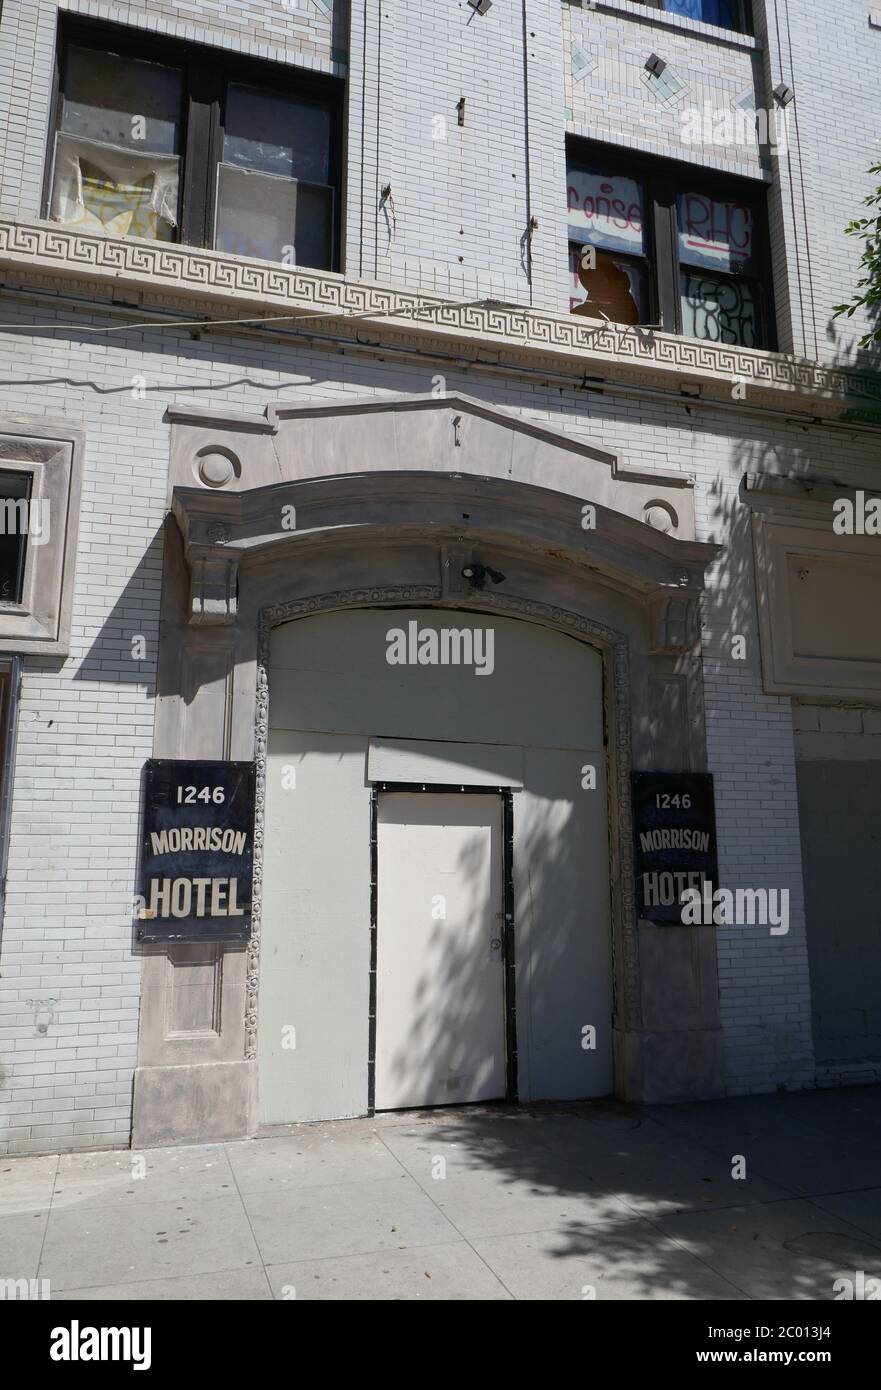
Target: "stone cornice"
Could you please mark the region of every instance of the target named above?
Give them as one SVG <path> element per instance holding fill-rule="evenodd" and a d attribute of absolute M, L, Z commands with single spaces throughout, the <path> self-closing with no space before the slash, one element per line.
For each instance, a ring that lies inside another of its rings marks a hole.
<path fill-rule="evenodd" d="M 584 531 L 582 500 L 537 486 L 500 480 L 397 470 L 277 483 L 238 493 L 175 487 L 171 507 L 181 533 L 192 580 L 192 620 L 200 623 L 234 620 L 235 574 L 243 563 L 270 561 L 285 551 L 293 557 L 312 545 L 379 546 L 429 540 L 438 544 L 484 546 L 531 553 L 538 563 L 587 569 L 642 598 L 675 592 L 687 599 L 703 589 L 705 569 L 720 553 L 715 545 L 667 535 L 628 515 L 597 505 L 594 528 Z M 296 529 L 284 529 L 283 518 L 291 509 L 296 519 Z M 469 519 L 463 534 L 463 507 Z"/>
<path fill-rule="evenodd" d="M 650 330 L 588 321 L 584 318 L 486 300 L 475 303 L 317 271 L 228 256 L 204 249 L 87 234 L 49 223 L 2 217 L 0 221 L 0 263 L 6 282 L 18 288 L 74 282 L 82 295 L 84 280 L 99 303 L 132 299 L 132 317 L 177 311 L 210 319 L 285 318 L 276 331 L 353 343 L 398 346 L 430 356 L 433 352 L 460 355 L 464 362 L 554 372 L 592 389 L 628 383 L 702 399 L 775 410 L 808 412 L 822 419 L 881 424 L 881 375 L 832 367 L 780 354 L 723 346 Z"/>

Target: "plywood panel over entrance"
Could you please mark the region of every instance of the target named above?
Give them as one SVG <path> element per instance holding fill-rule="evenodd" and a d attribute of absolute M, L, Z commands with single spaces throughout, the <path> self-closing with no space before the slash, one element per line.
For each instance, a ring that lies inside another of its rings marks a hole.
<path fill-rule="evenodd" d="M 517 749 L 524 789 L 513 791 L 514 871 L 519 1089 L 522 1099 L 600 1095 L 612 1090 L 610 918 L 601 658 L 590 646 L 535 624 L 493 615 L 439 610 L 357 610 L 306 617 L 273 633 L 269 675 L 270 725 L 266 791 L 266 848 L 260 1004 L 260 1119 L 265 1124 L 365 1113 L 368 1102 L 368 986 L 370 962 L 370 796 L 367 763 L 371 738 L 396 738 L 425 742 L 418 769 L 437 766 L 436 782 L 450 781 L 443 745 L 451 744 L 457 779 L 474 744 L 474 767 L 482 780 L 488 745 Z M 416 621 L 419 631 L 492 629 L 493 669 L 482 675 L 468 665 L 389 665 L 389 632 Z M 587 1026 L 596 1030 L 596 1047 L 583 1047 Z M 585 767 L 596 769 L 595 787 L 586 787 Z"/>
<path fill-rule="evenodd" d="M 503 933 L 502 810 L 500 796 L 416 792 L 381 794 L 377 814 L 377 999 L 375 1105 L 378 1110 L 479 1101 L 505 1097 L 506 1084 Z"/>

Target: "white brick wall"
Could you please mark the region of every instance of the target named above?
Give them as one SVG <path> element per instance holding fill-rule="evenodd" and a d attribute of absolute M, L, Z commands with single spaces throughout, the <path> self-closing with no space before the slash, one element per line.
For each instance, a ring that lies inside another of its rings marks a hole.
<path fill-rule="evenodd" d="M 111 0 L 66 0 L 65 9 L 349 77 L 345 261 L 350 272 L 469 297 L 493 296 L 563 310 L 566 300 L 564 132 L 762 178 L 756 148 L 683 145 L 681 115 L 687 105 L 724 110 L 751 87 L 757 106 L 768 106 L 770 88 L 783 79 L 798 93 L 789 113 L 787 152 L 769 165 L 772 237 L 780 348 L 838 362 L 863 361 L 854 348 L 865 319 L 832 320 L 832 307 L 849 296 L 857 277 L 860 244 L 843 233 L 871 186 L 867 170 L 878 154 L 880 28 L 869 26 L 866 0 L 843 0 L 832 9 L 810 0 L 789 0 L 784 13 L 766 29 L 764 0 L 755 0 L 756 40 L 659 14 L 632 0 L 609 0 L 593 9 L 550 0 L 528 0 L 526 47 L 529 101 L 530 212 L 540 223 L 532 239 L 532 288 L 527 279 L 522 239 L 527 224 L 524 54 L 521 6 L 497 4 L 483 17 L 459 0 L 425 6 L 351 4 L 351 37 L 345 0 L 300 0 L 249 7 L 245 0 Z M 0 28 L 0 94 L 7 119 L 0 128 L 0 212 L 40 213 L 56 0 L 5 0 Z M 668 109 L 645 89 L 643 64 L 650 51 L 659 52 L 688 87 Z M 583 77 L 573 77 L 572 51 L 576 44 L 597 66 Z M 391 183 L 395 211 L 380 207 L 380 189 Z M 465 127 L 457 127 L 455 104 L 466 97 Z M 446 121 L 445 139 L 436 138 L 436 116 Z"/>
<path fill-rule="evenodd" d="M 758 106 L 764 104 L 761 57 L 751 36 L 732 34 L 721 44 L 714 28 L 672 23 L 673 17 L 637 4 L 621 5 L 613 11 L 584 9 L 562 4 L 567 126 L 571 132 L 614 143 L 752 177 L 763 176 L 756 139 L 747 144 L 694 145 L 686 138 L 689 128 L 683 118 L 689 110 L 728 112 L 745 92 L 752 92 Z M 661 101 L 646 83 L 645 62 L 653 52 L 664 60 L 683 87 L 673 102 Z"/>

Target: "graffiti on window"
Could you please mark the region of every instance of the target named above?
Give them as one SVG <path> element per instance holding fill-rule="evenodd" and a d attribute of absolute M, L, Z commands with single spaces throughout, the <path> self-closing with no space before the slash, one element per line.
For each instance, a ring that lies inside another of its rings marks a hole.
<path fill-rule="evenodd" d="M 637 255 L 644 254 L 642 191 L 637 181 L 625 177 L 600 175 L 570 169 L 568 176 L 567 204 L 570 239 Z"/>
<path fill-rule="evenodd" d="M 677 212 L 679 231 L 680 258 L 684 263 L 722 270 L 748 266 L 753 256 L 753 219 L 751 209 L 741 202 L 716 200 L 703 194 L 687 193 L 677 197 Z"/>
<path fill-rule="evenodd" d="M 682 276 L 682 302 L 683 334 L 722 344 L 756 347 L 759 338 L 758 307 L 752 285 L 746 281 L 708 277 L 687 273 Z"/>

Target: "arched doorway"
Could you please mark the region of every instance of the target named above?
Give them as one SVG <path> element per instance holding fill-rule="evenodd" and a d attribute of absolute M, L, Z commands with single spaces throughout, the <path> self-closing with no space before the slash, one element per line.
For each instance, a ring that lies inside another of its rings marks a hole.
<path fill-rule="evenodd" d="M 273 1016 L 266 1015 L 267 988 L 287 965 L 262 946 L 270 917 L 291 921 L 306 879 L 276 879 L 277 860 L 289 860 L 292 839 L 275 840 L 270 734 L 285 687 L 302 693 L 306 685 L 273 672 L 273 634 L 319 615 L 410 608 L 444 614 L 454 630 L 466 609 L 476 627 L 507 620 L 593 656 L 603 667 L 604 719 L 598 773 L 608 759 L 608 814 L 602 810 L 602 833 L 609 841 L 614 1016 L 611 1030 L 603 1028 L 604 1009 L 571 1006 L 564 1025 L 541 1032 L 554 1010 L 524 1005 L 548 958 L 547 948 L 527 967 L 518 941 L 516 1078 L 520 1097 L 565 1094 L 557 1079 L 569 1065 L 597 1064 L 610 1031 L 616 1095 L 629 1100 L 683 1099 L 720 1094 L 721 1052 L 714 938 L 637 921 L 632 856 L 630 769 L 702 770 L 706 765 L 698 608 L 705 567 L 717 551 L 695 541 L 686 488 L 614 469 L 570 441 L 546 441 L 545 479 L 561 466 L 584 468 L 576 495 L 505 478 L 397 469 L 313 478 L 288 476 L 298 455 L 285 456 L 285 480 L 273 483 L 257 456 L 239 492 L 176 486 L 166 539 L 162 647 L 154 745 L 156 757 L 256 761 L 253 917 L 247 946 L 202 951 L 189 944 L 146 952 L 132 1127 L 138 1145 L 256 1133 L 265 1114 L 328 1114 L 319 1068 L 302 1066 L 307 1041 L 322 1019 L 300 1011 L 290 990 Z M 331 1113 L 361 1113 L 369 1107 L 370 995 L 370 832 L 364 833 L 356 826 L 359 850 L 358 907 L 367 928 L 334 949 L 336 974 L 318 1004 L 344 1024 L 326 1041 L 325 1059 L 350 1051 Z M 406 736 L 400 719 L 390 735 L 384 721 L 356 734 L 377 741 L 379 763 L 353 773 L 364 818 L 380 788 L 437 770 L 438 758 L 401 769 L 402 742 L 443 743 L 430 719 Z M 275 1029 L 279 1068 L 287 1067 L 297 1108 L 260 1109 L 258 1053 Z M 482 716 L 491 730 L 477 735 L 477 720 L 449 744 L 478 740 L 527 747 L 497 729 L 501 711 L 517 710 L 523 675 Z M 475 791 L 509 798 L 513 826 L 527 799 L 502 768 L 490 763 Z M 361 686 L 348 651 L 332 653 L 342 689 L 357 702 Z M 344 820 L 330 825 L 329 874 L 341 879 Z M 661 502 L 682 533 L 670 534 L 638 518 Z M 594 736 L 575 732 L 569 749 L 541 744 L 544 756 L 590 752 Z M 478 686 L 501 690 L 497 675 L 468 674 L 471 701 Z M 334 939 L 314 913 L 316 951 Z M 598 815 L 606 792 L 584 789 L 585 802 Z M 288 731 L 326 735 L 295 714 Z M 500 418 L 486 427 L 512 441 L 513 424 Z M 534 708 L 554 690 L 554 672 L 533 695 Z M 529 857 L 512 845 L 512 882 Z M 437 707 L 443 717 L 461 703 L 455 691 Z M 522 664 L 530 675 L 553 667 L 531 658 Z M 207 447 L 198 430 L 183 450 Z M 386 665 L 406 680 L 408 667 Z"/>
<path fill-rule="evenodd" d="M 493 613 L 433 608 L 363 608 L 313 615 L 274 628 L 271 639 L 258 1039 L 259 1123 L 272 1124 L 366 1113 L 374 1099 L 378 1109 L 491 1098 L 560 1099 L 612 1092 L 612 982 L 607 774 L 605 765 L 602 656 L 586 643 L 541 625 Z"/>

